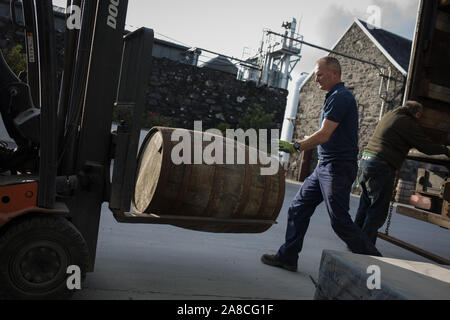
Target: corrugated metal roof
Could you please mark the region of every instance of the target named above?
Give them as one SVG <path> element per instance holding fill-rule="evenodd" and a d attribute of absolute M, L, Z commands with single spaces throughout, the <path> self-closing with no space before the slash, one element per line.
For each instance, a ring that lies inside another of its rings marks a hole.
<path fill-rule="evenodd" d="M 190 49 L 190 47 L 185 46 L 171 42 L 165 40 L 157 39 L 159 38 L 154 38 L 154 43 L 157 44 L 164 46 L 173 48 L 177 49 L 181 51 L 186 51 Z"/>
<path fill-rule="evenodd" d="M 202 65 L 202 67 L 205 67 L 237 75 L 238 69 L 231 61 L 226 58 L 222 56 L 218 56 L 218 57 L 212 59 Z"/>

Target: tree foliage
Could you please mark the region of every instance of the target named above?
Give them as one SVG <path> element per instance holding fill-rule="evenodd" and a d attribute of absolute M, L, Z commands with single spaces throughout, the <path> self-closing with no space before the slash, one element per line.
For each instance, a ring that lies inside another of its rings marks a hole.
<path fill-rule="evenodd" d="M 10 49 L 3 49 L 3 53 L 6 61 L 13 72 L 18 76 L 22 72 L 26 71 L 27 67 L 26 55 L 21 44 L 15 46 Z"/>
<path fill-rule="evenodd" d="M 140 124 L 142 128 L 150 129 L 155 126 L 170 127 L 174 128 L 181 127 L 181 123 L 177 119 L 170 117 L 164 116 L 155 112 L 145 111 L 140 118 Z M 119 109 L 118 107 L 114 107 L 113 112 L 113 121 L 117 122 L 126 121 L 130 123 L 132 122 L 133 115 L 133 111 L 130 109 Z"/>
<path fill-rule="evenodd" d="M 268 113 L 259 105 L 254 105 L 253 108 L 250 108 L 247 113 L 243 116 L 239 122 L 238 127 L 244 130 L 253 129 L 257 130 L 262 129 L 270 129 L 274 127 L 274 113 Z"/>

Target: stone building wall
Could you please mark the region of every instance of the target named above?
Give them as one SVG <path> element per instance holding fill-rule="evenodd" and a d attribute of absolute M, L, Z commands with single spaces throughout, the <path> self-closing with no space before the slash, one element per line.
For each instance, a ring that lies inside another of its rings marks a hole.
<path fill-rule="evenodd" d="M 342 66 L 342 80 L 345 84 L 354 94 L 358 105 L 359 115 L 359 157 L 374 131 L 379 119 L 382 103 L 379 93 L 381 81 L 380 70 L 371 65 L 359 62 L 355 60 L 330 54 L 338 59 Z M 387 97 L 388 101 L 385 105 L 385 110 L 401 105 L 403 99 L 404 77 L 389 61 L 375 45 L 365 34 L 355 22 L 333 50 L 335 51 L 390 67 L 392 72 L 391 76 L 399 81 L 391 81 Z M 319 90 L 313 73 L 301 88 L 299 106 L 295 124 L 294 139 L 300 140 L 318 130 L 321 110 L 325 99 L 326 92 Z M 288 179 L 299 180 L 299 155 L 290 157 L 288 168 Z M 317 162 L 317 155 L 314 150 L 309 166 L 309 173 L 313 170 Z M 308 164 L 304 162 L 305 167 Z"/>

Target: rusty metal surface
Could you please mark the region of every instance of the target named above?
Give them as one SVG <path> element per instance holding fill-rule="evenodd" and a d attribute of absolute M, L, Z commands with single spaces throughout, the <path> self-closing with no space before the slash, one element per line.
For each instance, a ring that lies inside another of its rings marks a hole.
<path fill-rule="evenodd" d="M 18 211 L 6 213 L 0 213 L 0 228 L 4 226 L 6 224 L 14 219 L 27 214 L 32 213 L 56 214 L 66 215 L 69 214 L 69 210 L 65 204 L 64 203 L 56 202 L 55 204 L 55 208 L 53 209 L 48 209 L 36 207 L 35 206 L 29 207 L 26 208 Z"/>

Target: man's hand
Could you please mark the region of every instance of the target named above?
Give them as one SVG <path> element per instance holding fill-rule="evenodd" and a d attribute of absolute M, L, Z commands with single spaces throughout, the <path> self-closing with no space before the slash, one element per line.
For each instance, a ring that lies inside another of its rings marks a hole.
<path fill-rule="evenodd" d="M 296 148 L 295 150 L 293 143 L 290 143 L 286 141 L 280 140 L 278 140 L 279 146 L 279 150 L 287 153 L 291 154 L 296 152 Z"/>

